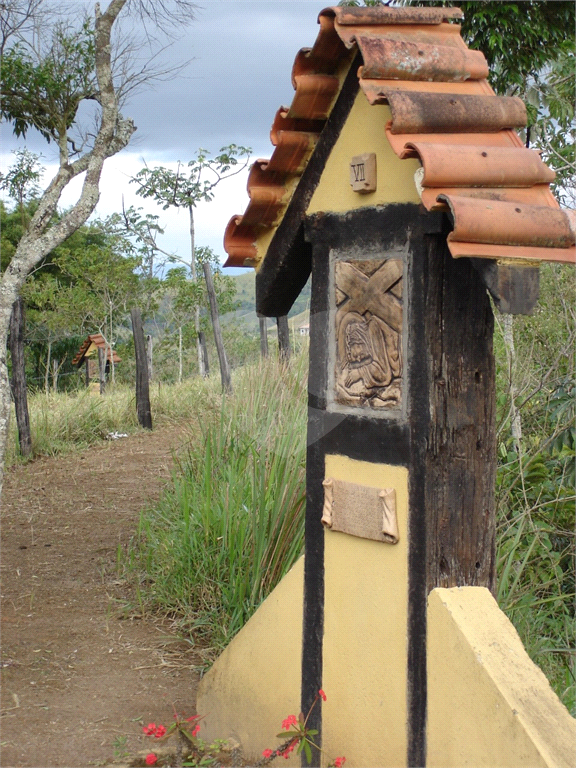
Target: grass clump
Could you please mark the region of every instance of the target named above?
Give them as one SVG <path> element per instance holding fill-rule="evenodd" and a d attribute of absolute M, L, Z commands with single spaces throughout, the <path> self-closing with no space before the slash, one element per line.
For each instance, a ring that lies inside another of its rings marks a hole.
<path fill-rule="evenodd" d="M 228 643 L 303 552 L 305 487 L 306 361 L 303 354 L 286 367 L 271 359 L 235 372 L 234 395 L 224 398 L 220 409 L 199 414 L 200 440 L 196 440 L 181 461 L 172 487 L 165 493 L 157 507 L 142 513 L 137 536 L 128 553 L 128 568 L 139 575 L 139 598 L 148 606 L 177 614 L 190 631 L 218 648 Z"/>

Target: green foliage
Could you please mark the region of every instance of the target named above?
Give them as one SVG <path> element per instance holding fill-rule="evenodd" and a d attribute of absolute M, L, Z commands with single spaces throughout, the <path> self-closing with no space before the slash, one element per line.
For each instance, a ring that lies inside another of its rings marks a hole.
<path fill-rule="evenodd" d="M 295 403 L 303 404 L 306 393 L 305 360 L 303 356 L 287 369 L 272 360 L 237 371 L 234 382 L 234 396 L 225 398 L 220 412 L 206 413 L 199 407 L 198 416 L 202 439 L 193 443 L 174 480 L 174 487 L 164 495 L 160 504 L 142 515 L 138 535 L 129 552 L 129 565 L 141 578 L 140 595 L 146 604 L 178 615 L 189 630 L 218 646 L 228 642 L 302 553 L 304 516 L 305 407 L 294 408 Z"/>
<path fill-rule="evenodd" d="M 0 63 L 1 99 L 0 116 L 5 120 L 12 123 L 15 135 L 25 137 L 30 128 L 38 130 L 47 141 L 60 141 L 75 122 L 80 104 L 84 99 L 96 99 L 94 29 L 90 21 L 86 20 L 78 31 L 63 23 L 56 23 L 48 45 L 42 51 L 19 40 L 5 51 Z"/>
<path fill-rule="evenodd" d="M 575 563 L 574 513 L 576 500 L 574 439 L 575 431 L 575 373 L 573 348 L 576 337 L 576 301 L 573 275 L 557 265 L 541 265 L 541 298 L 533 317 L 514 317 L 515 360 L 510 362 L 499 321 L 496 326 L 495 347 L 497 366 L 497 418 L 500 461 L 497 476 L 498 602 L 516 627 L 531 657 L 545 671 L 555 690 L 572 712 L 576 712 L 575 663 L 576 632 L 574 619 Z M 520 413 L 522 428 L 519 451 L 511 436 L 511 412 L 512 398 Z"/>
<path fill-rule="evenodd" d="M 194 207 L 199 201 L 209 202 L 213 199 L 215 186 L 225 178 L 235 175 L 245 168 L 248 162 L 251 149 L 233 144 L 220 148 L 218 155 L 213 157 L 204 149 L 198 149 L 195 158 L 187 163 L 188 172 L 184 171 L 184 166 L 179 162 L 175 172 L 161 165 L 153 169 L 145 167 L 130 181 L 138 184 L 137 194 L 145 198 L 152 198 L 166 210 L 170 207 Z"/>
<path fill-rule="evenodd" d="M 34 199 L 38 196 L 40 189 L 37 183 L 41 178 L 44 170 L 39 161 L 39 156 L 26 149 L 12 150 L 16 157 L 16 162 L 8 168 L 6 174 L 0 173 L 0 190 L 6 190 L 11 198 L 18 204 L 20 212 L 22 213 L 24 204 Z M 24 217 L 21 223 L 25 223 Z"/>

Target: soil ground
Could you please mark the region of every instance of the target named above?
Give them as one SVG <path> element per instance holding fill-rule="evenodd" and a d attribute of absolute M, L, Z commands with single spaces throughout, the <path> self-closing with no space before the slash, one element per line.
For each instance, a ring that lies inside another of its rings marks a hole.
<path fill-rule="evenodd" d="M 121 607 L 134 598 L 126 584 L 118 578 L 116 564 L 118 547 L 125 547 L 136 529 L 140 511 L 159 494 L 173 467 L 173 455 L 188 439 L 183 431 L 165 428 L 149 433 L 141 433 L 64 457 L 43 458 L 7 471 L 2 508 L 2 630 L 1 765 L 5 768 L 21 766 L 82 768 L 103 765 L 153 746 L 142 733 L 142 724 L 152 722 L 168 724 L 173 720 L 172 704 L 180 713 L 194 713 L 199 659 L 194 648 L 151 619 Z"/>

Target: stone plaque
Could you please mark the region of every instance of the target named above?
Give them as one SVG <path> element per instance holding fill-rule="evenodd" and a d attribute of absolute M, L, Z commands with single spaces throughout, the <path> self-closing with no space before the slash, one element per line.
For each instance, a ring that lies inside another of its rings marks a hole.
<path fill-rule="evenodd" d="M 399 407 L 401 402 L 402 364 L 402 288 L 403 262 L 398 259 L 335 262 L 336 340 L 335 383 L 334 401 L 349 406 L 366 406 L 377 409 Z"/>
<path fill-rule="evenodd" d="M 350 183 L 353 191 L 363 194 L 376 191 L 377 186 L 376 153 L 367 153 L 353 157 L 350 163 Z"/>
<path fill-rule="evenodd" d="M 394 488 L 381 489 L 329 478 L 323 481 L 324 491 L 324 504 L 322 522 L 328 528 L 359 537 L 394 544 L 398 543 L 399 537 L 396 510 L 396 493 Z"/>

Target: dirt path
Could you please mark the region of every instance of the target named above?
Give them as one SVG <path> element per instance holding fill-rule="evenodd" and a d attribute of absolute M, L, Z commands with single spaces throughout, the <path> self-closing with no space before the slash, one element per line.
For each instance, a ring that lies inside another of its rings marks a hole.
<path fill-rule="evenodd" d="M 118 545 L 125 545 L 134 532 L 141 508 L 158 495 L 172 468 L 172 453 L 187 439 L 181 430 L 160 429 L 151 433 L 139 434 L 62 458 L 46 458 L 7 472 L 2 511 L 2 630 L 1 765 L 5 768 L 20 766 L 81 768 L 106 765 L 126 751 L 132 754 L 148 746 L 140 723 L 172 721 L 172 703 L 181 711 L 192 712 L 198 676 L 193 668 L 198 660 L 189 646 L 150 622 L 118 612 L 118 598 L 128 597 L 127 587 L 117 580 L 115 566 Z"/>

